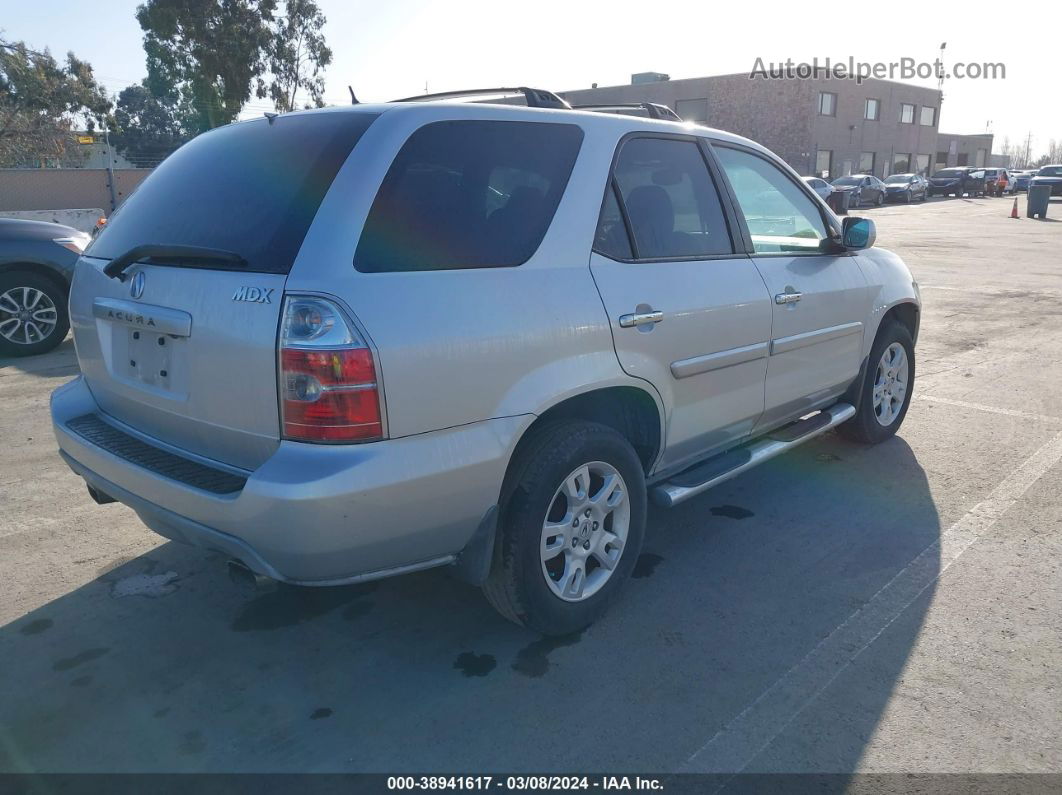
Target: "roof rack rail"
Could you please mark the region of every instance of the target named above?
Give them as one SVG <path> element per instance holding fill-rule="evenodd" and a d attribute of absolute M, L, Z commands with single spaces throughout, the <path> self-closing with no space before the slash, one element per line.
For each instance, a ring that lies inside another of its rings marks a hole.
<path fill-rule="evenodd" d="M 523 94 L 528 107 L 545 108 L 570 109 L 570 105 L 556 94 L 550 91 L 521 86 L 518 87 L 483 88 L 418 95 L 394 100 L 392 102 L 409 102 L 428 101 L 468 96 L 495 94 Z"/>
<path fill-rule="evenodd" d="M 665 105 L 648 102 L 640 103 L 619 103 L 574 105 L 571 109 L 594 111 L 617 111 L 642 110 L 652 119 L 674 121 L 683 121 L 677 113 Z"/>

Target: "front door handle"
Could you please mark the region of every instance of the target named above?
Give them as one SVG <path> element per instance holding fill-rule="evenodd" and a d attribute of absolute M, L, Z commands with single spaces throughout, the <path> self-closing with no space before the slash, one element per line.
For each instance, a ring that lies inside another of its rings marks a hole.
<path fill-rule="evenodd" d="M 629 328 L 658 323 L 662 321 L 664 316 L 662 311 L 657 310 L 646 312 L 625 314 L 620 316 L 617 320 L 621 328 Z"/>
<path fill-rule="evenodd" d="M 798 292 L 787 292 L 776 294 L 774 298 L 776 304 L 782 305 L 794 303 L 800 301 L 802 297 L 802 293 Z"/>

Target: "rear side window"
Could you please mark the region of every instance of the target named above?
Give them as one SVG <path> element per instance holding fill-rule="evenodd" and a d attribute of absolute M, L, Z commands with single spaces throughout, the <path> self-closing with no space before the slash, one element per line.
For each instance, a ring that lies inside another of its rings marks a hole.
<path fill-rule="evenodd" d="M 553 218 L 568 181 L 583 138 L 582 129 L 570 124 L 493 121 L 445 121 L 425 125 L 411 136 L 396 156 L 372 204 L 355 255 L 355 267 L 362 272 L 416 271 L 516 266 L 528 260 L 539 246 Z"/>
<path fill-rule="evenodd" d="M 638 259 L 684 258 L 728 254 L 733 251 L 719 197 L 698 145 L 693 141 L 659 138 L 634 138 L 623 144 L 615 165 L 614 176 L 625 206 Z"/>
<path fill-rule="evenodd" d="M 605 197 L 595 238 L 594 250 L 613 259 L 622 260 L 633 259 L 633 254 L 630 244 L 628 233 L 624 223 L 616 196 L 614 183 L 610 183 Z"/>
<path fill-rule="evenodd" d="M 346 112 L 323 112 L 286 115 L 228 125 L 197 137 L 168 157 L 115 213 L 86 253 L 112 259 L 141 244 L 172 244 L 196 246 L 233 252 L 245 258 L 251 271 L 288 273 L 318 208 L 340 167 L 378 114 Z"/>

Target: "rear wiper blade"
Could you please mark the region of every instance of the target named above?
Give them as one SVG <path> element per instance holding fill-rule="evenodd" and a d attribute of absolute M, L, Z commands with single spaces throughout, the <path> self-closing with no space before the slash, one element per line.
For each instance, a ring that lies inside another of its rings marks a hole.
<path fill-rule="evenodd" d="M 125 280 L 125 272 L 132 264 L 145 259 L 186 259 L 224 264 L 233 267 L 246 267 L 247 261 L 238 254 L 228 251 L 203 247 L 180 245 L 147 244 L 134 247 L 109 262 L 103 269 L 103 274 L 121 281 Z"/>

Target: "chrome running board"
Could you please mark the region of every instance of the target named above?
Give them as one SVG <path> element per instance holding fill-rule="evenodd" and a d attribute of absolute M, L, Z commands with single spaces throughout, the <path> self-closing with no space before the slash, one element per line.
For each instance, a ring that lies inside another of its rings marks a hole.
<path fill-rule="evenodd" d="M 654 503 L 663 507 L 671 507 L 695 496 L 759 464 L 818 436 L 851 418 L 856 412 L 855 407 L 847 403 L 838 403 L 811 416 L 780 428 L 765 436 L 703 462 L 674 476 L 651 489 L 650 494 Z"/>

